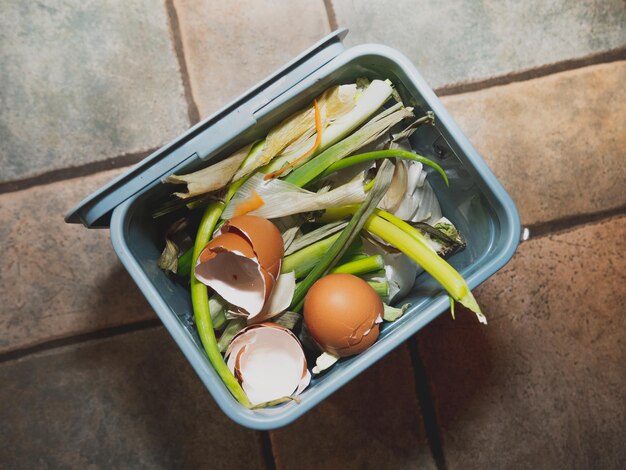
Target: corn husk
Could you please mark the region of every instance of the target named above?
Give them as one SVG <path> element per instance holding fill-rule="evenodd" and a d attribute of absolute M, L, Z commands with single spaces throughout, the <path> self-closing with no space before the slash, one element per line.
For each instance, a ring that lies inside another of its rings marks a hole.
<path fill-rule="evenodd" d="M 392 322 L 402 317 L 411 304 L 405 304 L 400 307 L 394 307 L 387 305 L 389 304 L 383 303 L 384 308 L 383 319 L 385 321 Z"/>

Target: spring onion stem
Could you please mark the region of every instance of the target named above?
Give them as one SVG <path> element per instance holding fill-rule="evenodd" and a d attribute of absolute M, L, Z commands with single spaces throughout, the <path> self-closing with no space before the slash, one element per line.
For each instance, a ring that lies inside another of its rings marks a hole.
<path fill-rule="evenodd" d="M 229 320 L 217 344 L 219 351 L 223 353 L 225 352 L 235 336 L 238 333 L 246 326 L 246 320 L 241 318 L 237 318 L 235 319 Z"/>
<path fill-rule="evenodd" d="M 219 202 L 209 205 L 205 211 L 200 224 L 194 245 L 191 279 L 191 292 L 195 321 L 199 336 L 211 363 L 226 386 L 236 399 L 243 405 L 250 408 L 251 403 L 237 380 L 228 368 L 218 348 L 210 314 L 208 292 L 207 287 L 195 278 L 194 273 L 196 260 L 210 239 L 214 228 L 217 223 L 224 208 L 224 203 Z"/>
<path fill-rule="evenodd" d="M 225 300 L 215 293 L 213 296 L 209 298 L 209 311 L 211 316 L 212 324 L 215 329 L 221 329 L 227 321 L 225 314 L 225 310 L 226 304 Z"/>
<path fill-rule="evenodd" d="M 474 312 L 481 323 L 486 323 L 487 321 L 474 297 L 462 276 L 429 246 L 424 236 L 416 229 L 402 220 L 377 208 L 374 213 L 365 223 L 364 229 L 386 241 L 410 257 L 442 285 L 452 298 Z M 323 221 L 337 220 L 353 213 L 359 206 L 353 205 L 340 208 L 327 210 L 322 218 Z"/>
<path fill-rule="evenodd" d="M 285 257 L 282 262 L 281 271 L 283 273 L 294 271 L 297 278 L 304 276 L 314 267 L 316 263 L 340 236 L 341 232 L 340 232 L 321 240 L 297 251 L 290 255 Z"/>
<path fill-rule="evenodd" d="M 384 298 L 388 297 L 389 293 L 389 283 L 386 281 L 377 282 L 373 281 L 368 281 L 368 283 L 374 290 L 379 297 Z"/>
<path fill-rule="evenodd" d="M 214 329 L 221 329 L 226 321 L 224 305 L 224 300 L 215 295 L 209 299 L 209 309 Z M 194 247 L 192 247 L 182 254 L 178 259 L 177 275 L 186 277 L 190 276 Z"/>
<path fill-rule="evenodd" d="M 230 185 L 226 194 L 223 201 L 227 204 L 230 202 L 237 192 L 243 185 L 254 173 L 250 174 L 234 182 Z"/>
<path fill-rule="evenodd" d="M 177 269 L 176 274 L 180 276 L 189 276 L 191 269 L 191 264 L 193 253 L 193 247 L 186 251 L 178 258 L 177 265 Z"/>
<path fill-rule="evenodd" d="M 391 149 L 364 153 L 344 158 L 336 162 L 331 165 L 315 179 L 320 179 L 333 173 L 354 165 L 366 162 L 378 160 L 384 158 L 398 158 L 416 161 L 433 168 L 441 175 L 447 185 L 449 186 L 449 182 L 444 170 L 435 162 L 425 157 L 407 151 L 396 149 Z"/>
<path fill-rule="evenodd" d="M 314 243 L 295 252 L 285 257 L 281 267 L 281 273 L 294 271 L 296 278 L 301 278 L 307 275 L 315 266 L 333 244 L 339 238 L 340 232 L 331 236 Z M 362 249 L 362 244 L 360 239 L 356 239 L 349 247 L 346 253 L 341 260 L 343 262 L 354 261 L 354 257 L 359 254 Z"/>
<path fill-rule="evenodd" d="M 306 277 L 295 289 L 291 305 L 291 310 L 297 312 L 302 308 L 305 296 L 310 287 L 321 277 L 336 266 L 354 240 L 359 238 L 359 234 L 370 216 L 390 186 L 393 172 L 393 166 L 389 160 L 385 160 L 378 171 L 376 182 L 364 201 L 352 215 L 348 224 L 342 231 L 337 239 Z"/>
<path fill-rule="evenodd" d="M 384 269 L 384 263 L 382 255 L 373 255 L 365 258 L 348 262 L 338 266 L 330 271 L 330 273 L 340 273 L 358 275 L 380 270 L 380 269 Z"/>
<path fill-rule="evenodd" d="M 365 281 L 373 288 L 377 295 L 383 299 L 387 298 L 389 294 L 389 285 L 388 281 Z M 296 284 L 296 287 L 301 284 L 302 280 Z"/>
<path fill-rule="evenodd" d="M 399 249 L 421 266 L 438 282 L 444 287 L 451 297 L 474 312 L 481 323 L 486 323 L 486 319 L 482 313 L 474 297 L 462 276 L 442 258 L 425 242 L 418 241 L 422 235 L 415 229 L 399 219 L 404 224 L 409 227 L 401 227 L 377 215 L 373 215 L 366 221 L 364 228 L 371 233 L 378 236 L 387 242 Z"/>

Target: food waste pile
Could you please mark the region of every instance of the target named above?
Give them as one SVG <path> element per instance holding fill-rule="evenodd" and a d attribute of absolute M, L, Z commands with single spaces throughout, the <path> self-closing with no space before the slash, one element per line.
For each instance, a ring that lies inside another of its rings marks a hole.
<path fill-rule="evenodd" d="M 416 116 L 402 101 L 391 81 L 361 79 L 353 83 L 330 87 L 307 106 L 270 129 L 265 138 L 250 143 L 219 162 L 191 173 L 170 176 L 162 182 L 172 188 L 171 197 L 156 206 L 153 217 L 170 220 L 158 266 L 190 289 L 195 327 L 209 360 L 233 396 L 246 408 L 263 408 L 298 399 L 315 375 L 328 373 L 339 360 L 361 353 L 377 342 L 382 324 L 402 317 L 410 306 L 403 302 L 420 272 L 426 271 L 448 292 L 452 308 L 457 301 L 475 313 L 480 322 L 487 322 L 464 279 L 444 258 L 466 246 L 460 232 L 444 215 L 429 180 L 436 177 L 449 184 L 445 171 L 435 162 L 412 151 L 408 138 L 421 126 L 433 125 L 433 115 Z"/>

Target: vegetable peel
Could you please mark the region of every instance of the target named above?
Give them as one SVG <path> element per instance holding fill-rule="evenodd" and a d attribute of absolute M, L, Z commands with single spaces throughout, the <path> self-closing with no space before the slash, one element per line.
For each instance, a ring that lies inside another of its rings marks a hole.
<path fill-rule="evenodd" d="M 280 169 L 270 173 L 266 174 L 264 178 L 266 180 L 272 179 L 282 174 L 289 169 L 293 167 L 311 155 L 317 150 L 320 145 L 322 137 L 322 125 L 319 105 L 315 99 L 313 102 L 315 110 L 315 118 L 316 138 L 313 146 L 300 157 L 293 161 L 288 163 Z"/>

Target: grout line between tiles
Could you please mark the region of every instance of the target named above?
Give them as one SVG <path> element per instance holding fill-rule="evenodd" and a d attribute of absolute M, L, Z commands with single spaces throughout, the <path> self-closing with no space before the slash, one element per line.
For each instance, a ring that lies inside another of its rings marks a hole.
<path fill-rule="evenodd" d="M 577 68 L 622 60 L 626 60 L 626 47 L 619 48 L 578 59 L 571 60 L 476 82 L 446 86 L 436 89 L 435 92 L 440 96 L 445 96 L 475 91 L 519 81 L 523 81 Z M 158 149 L 155 148 L 147 151 L 129 153 L 99 161 L 76 166 L 53 170 L 47 172 L 40 175 L 10 181 L 0 182 L 0 194 L 18 191 L 41 185 L 47 184 L 77 177 L 87 176 L 98 172 L 123 167 L 136 163 Z M 166 0 L 166 6 L 172 30 L 177 30 L 172 34 L 177 57 L 181 68 L 181 74 L 187 102 L 189 118 L 193 125 L 199 121 L 199 112 L 192 96 L 188 73 L 182 47 L 177 14 L 172 0 Z M 324 0 L 331 29 L 337 29 L 337 23 L 331 0 Z M 545 227 L 550 226 L 551 222 L 537 224 L 541 233 L 545 234 Z"/>
<path fill-rule="evenodd" d="M 258 434 L 260 439 L 262 455 L 266 470 L 276 470 L 276 464 L 273 451 L 273 447 L 270 434 L 268 431 L 259 431 Z"/>
<path fill-rule="evenodd" d="M 0 182 L 0 194 L 18 191 L 31 188 L 35 186 L 48 184 L 73 178 L 86 176 L 103 171 L 125 167 L 137 163 L 158 149 L 154 148 L 146 151 L 125 154 L 99 161 L 91 162 L 81 165 L 52 170 L 39 175 L 11 181 Z"/>
<path fill-rule="evenodd" d="M 338 23 L 335 10 L 331 0 L 323 0 L 327 15 L 331 31 L 338 29 Z"/>
<path fill-rule="evenodd" d="M 169 21 L 171 37 L 176 57 L 179 65 L 184 92 L 185 99 L 187 103 L 188 113 L 188 117 L 192 126 L 200 121 L 200 116 L 198 107 L 193 98 L 192 89 L 187 64 L 185 58 L 179 19 L 173 0 L 165 0 L 165 5 Z"/>
<path fill-rule="evenodd" d="M 432 457 L 438 470 L 443 470 L 447 469 L 442 441 L 440 428 L 437 419 L 432 392 L 430 388 L 427 374 L 418 350 L 417 343 L 418 339 L 415 335 L 408 342 L 409 351 L 413 368 L 416 391 L 420 405 L 425 431 Z"/>
<path fill-rule="evenodd" d="M 626 60 L 626 45 L 622 47 L 589 55 L 584 57 L 571 59 L 511 73 L 472 82 L 468 82 L 443 86 L 434 90 L 438 96 L 446 96 L 471 92 L 498 86 L 539 78 L 558 73 L 594 65 L 619 61 Z"/>
<path fill-rule="evenodd" d="M 28 347 L 3 353 L 0 353 L 0 364 L 19 359 L 38 353 L 47 351 L 66 346 L 84 343 L 95 340 L 110 338 L 125 334 L 159 327 L 162 323 L 157 319 L 151 319 L 130 324 L 106 328 L 92 332 L 51 340 Z"/>

